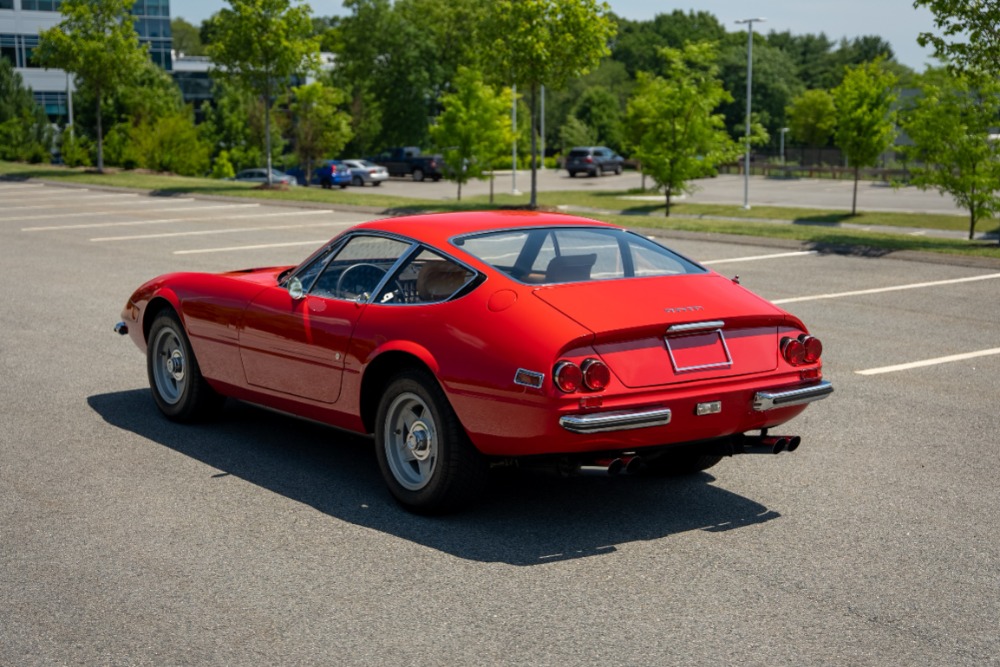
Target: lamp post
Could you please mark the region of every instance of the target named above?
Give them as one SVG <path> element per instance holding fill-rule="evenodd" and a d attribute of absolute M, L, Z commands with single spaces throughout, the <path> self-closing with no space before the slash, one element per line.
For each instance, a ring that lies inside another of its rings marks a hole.
<path fill-rule="evenodd" d="M 780 130 L 780 154 L 781 164 L 785 166 L 785 134 L 789 131 L 789 127 L 781 127 Z"/>
<path fill-rule="evenodd" d="M 765 18 L 749 18 L 734 21 L 738 24 L 747 24 L 748 36 L 747 59 L 747 79 L 746 102 L 744 181 L 744 209 L 749 210 L 749 187 L 750 153 L 751 113 L 752 69 L 752 38 L 754 22 L 765 22 Z"/>

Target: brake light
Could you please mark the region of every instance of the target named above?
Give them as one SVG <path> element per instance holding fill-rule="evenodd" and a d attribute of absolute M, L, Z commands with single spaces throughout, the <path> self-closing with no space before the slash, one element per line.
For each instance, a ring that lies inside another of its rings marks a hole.
<path fill-rule="evenodd" d="M 599 391 L 604 389 L 610 381 L 610 371 L 606 364 L 600 360 L 589 358 L 584 361 L 581 367 L 584 386 L 593 391 Z"/>
<path fill-rule="evenodd" d="M 593 158 L 589 156 L 587 157 L 586 157 L 584 161 L 587 163 L 591 163 L 593 162 Z"/>
<path fill-rule="evenodd" d="M 579 367 L 572 363 L 567 361 L 562 361 L 557 364 L 553 372 L 553 379 L 557 387 L 562 391 L 566 393 L 571 393 L 578 390 L 583 380 L 583 373 Z"/>
<path fill-rule="evenodd" d="M 794 366 L 802 365 L 805 361 L 805 348 L 801 341 L 795 338 L 790 338 L 786 337 L 781 340 L 781 351 L 782 355 L 788 363 Z"/>
<path fill-rule="evenodd" d="M 823 347 L 820 339 L 804 334 L 799 337 L 805 349 L 804 359 L 805 363 L 814 363 L 819 360 L 822 354 Z"/>
<path fill-rule="evenodd" d="M 821 357 L 823 348 L 821 341 L 817 338 L 806 334 L 802 334 L 797 338 L 786 337 L 781 340 L 780 349 L 782 355 L 787 362 L 794 366 L 816 363 Z"/>

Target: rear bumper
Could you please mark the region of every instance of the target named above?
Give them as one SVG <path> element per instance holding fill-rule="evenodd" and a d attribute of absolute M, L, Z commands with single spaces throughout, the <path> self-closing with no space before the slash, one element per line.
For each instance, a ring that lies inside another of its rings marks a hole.
<path fill-rule="evenodd" d="M 753 409 L 758 412 L 762 412 L 774 409 L 805 404 L 826 398 L 834 391 L 831 383 L 827 381 L 821 381 L 814 385 L 781 391 L 759 391 L 754 395 L 753 404 Z"/>
<path fill-rule="evenodd" d="M 660 408 L 635 411 L 626 411 L 577 415 L 568 415 L 560 418 L 559 423 L 565 429 L 574 433 L 597 433 L 658 426 L 669 424 L 672 414 L 670 408 Z"/>

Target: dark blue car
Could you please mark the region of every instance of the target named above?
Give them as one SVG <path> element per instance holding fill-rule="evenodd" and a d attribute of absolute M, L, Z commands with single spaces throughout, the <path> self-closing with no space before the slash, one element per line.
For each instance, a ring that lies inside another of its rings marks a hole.
<path fill-rule="evenodd" d="M 338 160 L 329 160 L 324 162 L 314 170 L 313 181 L 328 189 L 336 186 L 344 188 L 351 183 L 352 175 L 350 169 Z"/>

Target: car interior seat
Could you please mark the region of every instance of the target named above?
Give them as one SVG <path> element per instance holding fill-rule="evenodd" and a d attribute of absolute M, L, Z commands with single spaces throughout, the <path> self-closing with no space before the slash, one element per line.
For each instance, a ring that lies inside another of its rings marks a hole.
<path fill-rule="evenodd" d="M 596 253 L 581 255 L 562 255 L 554 257 L 547 266 L 545 276 L 545 282 L 552 283 L 582 281 L 586 281 L 590 279 L 592 269 L 596 262 L 597 257 Z"/>

